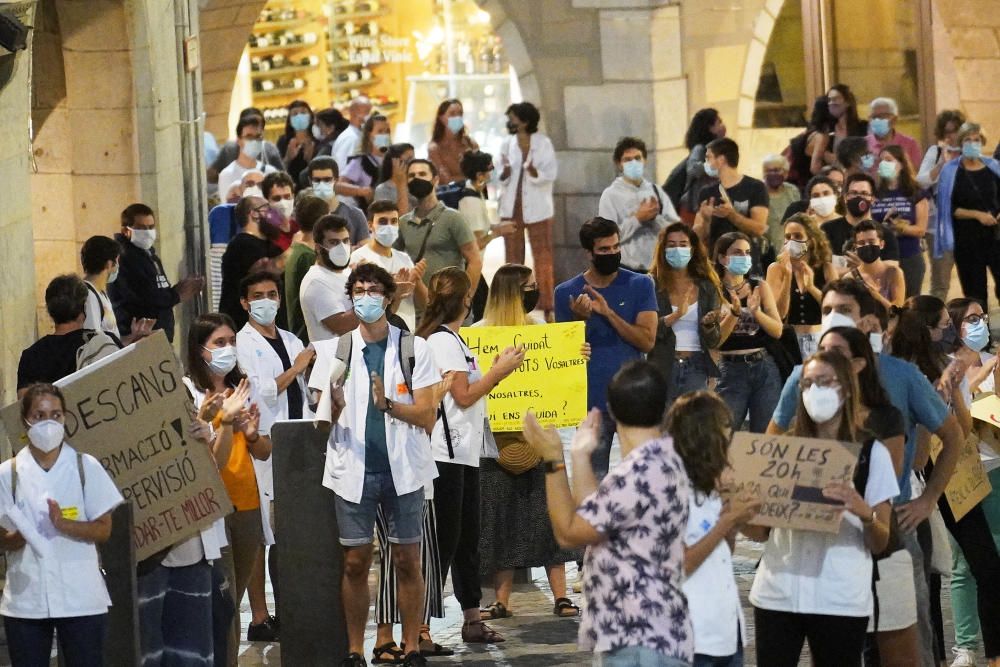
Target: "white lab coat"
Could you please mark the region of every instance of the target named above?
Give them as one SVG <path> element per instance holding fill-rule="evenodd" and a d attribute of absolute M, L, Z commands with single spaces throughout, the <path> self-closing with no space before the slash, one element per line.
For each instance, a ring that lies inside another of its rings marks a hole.
<path fill-rule="evenodd" d="M 524 174 L 522 198 L 522 216 L 525 224 L 540 222 L 554 217 L 553 187 L 558 172 L 555 151 L 550 139 L 541 133 L 530 134 L 530 145 L 528 158 L 537 171 L 538 176 L 531 176 L 528 172 Z M 499 174 L 504 170 L 504 157 L 511 169 L 508 179 L 501 181 L 502 189 L 499 202 L 499 217 L 503 220 L 512 218 L 522 166 L 522 153 L 515 134 L 504 139 L 496 164 Z"/>
<path fill-rule="evenodd" d="M 330 434 L 323 480 L 323 485 L 348 502 L 357 503 L 361 501 L 365 475 L 365 431 L 371 384 L 362 349 L 366 346 L 359 327 L 350 333 L 353 338 L 350 366 L 344 388 L 346 405 Z M 402 495 L 419 490 L 438 476 L 428 436 L 424 429 L 385 415 L 387 448 L 396 494 Z M 407 390 L 399 360 L 400 328 L 389 325 L 389 340 L 385 356 L 383 381 L 388 397 L 398 404 L 413 404 L 413 398 Z M 428 345 L 424 338 L 414 337 L 415 364 L 412 375 L 413 390 L 429 387 L 441 380 Z"/>
<path fill-rule="evenodd" d="M 273 422 L 288 419 L 288 391 L 278 393 L 276 378 L 285 371 L 280 358 L 264 337 L 248 322 L 237 334 L 237 356 L 240 367 L 250 380 L 252 393 L 251 400 L 257 403 L 260 413 L 260 434 L 269 435 Z M 274 537 L 270 519 L 270 503 L 274 498 L 272 458 L 262 461 L 253 459 L 259 489 L 265 544 L 274 544 Z M 305 347 L 293 333 L 277 328 L 291 363 Z M 299 385 L 303 402 L 303 417 L 308 416 L 307 391 L 304 379 L 301 374 L 295 380 Z"/>

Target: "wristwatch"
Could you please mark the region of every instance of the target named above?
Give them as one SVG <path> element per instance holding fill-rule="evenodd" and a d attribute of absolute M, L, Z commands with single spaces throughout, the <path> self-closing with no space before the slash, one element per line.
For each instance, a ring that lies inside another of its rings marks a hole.
<path fill-rule="evenodd" d="M 394 406 L 394 402 L 386 396 L 385 401 L 385 408 L 381 409 L 383 413 L 388 414 L 392 411 Z"/>

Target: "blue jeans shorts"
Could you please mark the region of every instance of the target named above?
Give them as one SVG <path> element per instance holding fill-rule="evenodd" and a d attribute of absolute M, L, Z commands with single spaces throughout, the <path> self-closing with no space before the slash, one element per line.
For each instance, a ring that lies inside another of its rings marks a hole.
<path fill-rule="evenodd" d="M 645 646 L 627 646 L 608 652 L 595 653 L 593 661 L 594 667 L 689 667 L 690 663 L 664 654 Z"/>
<path fill-rule="evenodd" d="M 424 502 L 424 492 L 422 488 L 400 496 L 396 494 L 391 471 L 381 472 L 366 472 L 362 497 L 359 503 L 352 503 L 335 494 L 335 504 L 341 545 L 349 547 L 367 545 L 373 543 L 377 508 L 381 506 L 386 520 L 389 543 L 400 544 L 416 544 L 422 541 L 422 522 Z"/>

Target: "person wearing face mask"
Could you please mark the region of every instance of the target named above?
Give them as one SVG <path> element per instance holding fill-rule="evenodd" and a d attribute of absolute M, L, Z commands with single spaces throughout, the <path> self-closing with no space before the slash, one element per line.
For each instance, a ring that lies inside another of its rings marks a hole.
<path fill-rule="evenodd" d="M 663 185 L 663 190 L 671 200 L 682 221 L 691 225 L 699 208 L 698 196 L 703 188 L 718 183 L 717 177 L 709 176 L 705 170 L 706 146 L 712 141 L 726 136 L 727 129 L 718 111 L 713 108 L 702 108 L 693 115 L 685 134 L 684 144 L 690 154 L 674 167 Z"/>
<path fill-rule="evenodd" d="M 781 378 L 777 365 L 767 349 L 770 339 L 778 339 L 782 332 L 782 324 L 770 286 L 758 276 L 750 275 L 752 267 L 752 253 L 750 239 L 740 232 L 730 232 L 720 237 L 713 250 L 716 259 L 715 268 L 721 279 L 724 302 L 720 324 L 722 341 L 719 349 L 721 354 L 720 373 L 721 377 L 716 390 L 732 411 L 735 424 L 742 424 L 749 414 L 749 431 L 757 433 L 763 432 L 778 400 L 781 386 Z"/>
<path fill-rule="evenodd" d="M 833 119 L 833 124 L 817 140 L 811 152 L 810 172 L 819 175 L 824 167 L 844 163 L 839 160 L 839 147 L 844 139 L 853 138 L 864 139 L 867 133 L 867 123 L 859 118 L 856 96 L 846 84 L 834 84 L 826 94 L 826 106 L 829 117 Z"/>
<path fill-rule="evenodd" d="M 635 137 L 624 137 L 618 141 L 613 154 L 613 160 L 617 170 L 622 172 L 603 192 L 599 201 L 598 216 L 615 221 L 621 232 L 622 265 L 631 271 L 639 273 L 648 273 L 655 261 L 654 250 L 661 230 L 669 224 L 680 220 L 670 200 L 659 186 L 645 178 L 647 151 L 645 142 Z"/>
<path fill-rule="evenodd" d="M 391 143 L 390 127 L 387 117 L 381 114 L 375 113 L 368 117 L 364 124 L 358 153 L 349 157 L 335 186 L 335 192 L 363 211 L 373 199 L 374 192 L 383 158 Z"/>
<path fill-rule="evenodd" d="M 865 431 L 865 413 L 853 364 L 839 352 L 819 352 L 805 363 L 799 383 L 801 388 L 792 435 L 864 444 L 860 454 L 867 461 L 867 480 L 856 473 L 852 481 L 831 482 L 823 490 L 823 496 L 843 508 L 839 530 L 836 534 L 793 529 L 747 526 L 743 531 L 752 539 L 767 542 L 748 597 L 754 609 L 757 658 L 760 664 L 778 667 L 797 666 L 804 641 L 809 641 L 810 654 L 817 665 L 861 665 L 869 617 L 874 613 L 873 578 L 873 554 L 885 550 L 890 538 L 891 501 L 899 492 L 891 457 L 885 445 Z"/>
<path fill-rule="evenodd" d="M 273 241 L 283 252 L 287 251 L 300 228 L 293 216 L 294 208 L 294 184 L 290 176 L 284 172 L 277 172 L 266 176 L 260 186 L 264 197 L 277 215 L 272 221 L 277 223 L 278 232 Z"/>
<path fill-rule="evenodd" d="M 329 214 L 329 206 L 325 199 L 302 193 L 296 200 L 295 217 L 300 227 L 300 233 L 290 248 L 283 275 L 284 301 L 287 312 L 288 329 L 307 345 L 309 340 L 300 298 L 301 283 L 311 267 L 315 264 L 317 254 L 315 248 L 313 232 L 316 222 L 321 218 Z"/>
<path fill-rule="evenodd" d="M 961 158 L 951 160 L 941 168 L 939 179 L 934 241 L 934 257 L 939 258 L 949 251 L 953 251 L 955 264 L 964 295 L 988 304 L 987 281 L 987 269 L 993 275 L 996 299 L 1000 301 L 1000 195 L 1000 162 L 985 156 L 982 151 L 986 141 L 979 124 L 968 122 L 960 127 L 957 138 L 962 150 Z"/>
<path fill-rule="evenodd" d="M 653 281 L 649 277 L 621 268 L 621 250 L 618 224 L 605 218 L 595 217 L 584 223 L 579 230 L 580 243 L 589 256 L 589 266 L 584 272 L 555 287 L 555 318 L 557 322 L 582 321 L 586 323 L 586 341 L 591 345 L 593 356 L 587 368 L 588 409 L 596 408 L 602 412 L 600 443 L 592 456 L 595 474 L 600 480 L 608 471 L 615 426 L 614 419 L 608 414 L 606 392 L 613 376 L 625 362 L 642 358 L 654 348 L 658 323 L 658 304 Z"/>
<path fill-rule="evenodd" d="M 288 173 L 295 183 L 299 183 L 299 176 L 316 154 L 317 143 L 312 133 L 314 123 L 313 113 L 308 103 L 302 100 L 295 100 L 288 105 L 287 109 L 288 113 L 284 133 L 278 138 L 277 145 L 278 149 L 283 156 L 284 171 Z"/>
<path fill-rule="evenodd" d="M 272 445 L 269 436 L 259 433 L 260 408 L 247 400 L 241 406 L 225 405 L 229 399 L 241 393 L 249 399 L 250 387 L 246 376 L 238 365 L 236 348 L 237 336 L 232 318 L 220 313 L 206 313 L 195 318 L 188 331 L 185 385 L 192 396 L 194 406 L 229 442 L 229 456 L 221 456 L 220 475 L 235 511 L 224 519 L 224 543 L 218 568 L 227 582 L 234 609 L 239 610 L 262 548 L 263 536 L 260 496 L 253 461 L 270 459 Z M 217 664 L 224 663 L 236 667 L 240 641 L 240 614 L 235 612 L 229 629 L 226 656 L 216 653 Z M 255 599 L 253 612 L 256 622 L 267 618 L 267 609 L 260 599 Z"/>
<path fill-rule="evenodd" d="M 107 285 L 108 295 L 111 301 L 120 336 L 129 336 L 136 320 L 145 319 L 154 320 L 153 330 L 163 329 L 169 341 L 173 340 L 175 326 L 173 308 L 180 303 L 189 301 L 203 291 L 205 280 L 201 275 L 189 275 L 172 286 L 165 274 L 163 265 L 153 246 L 157 237 L 156 220 L 153 210 L 144 204 L 134 203 L 125 208 L 121 215 L 121 231 L 113 237 L 123 249 L 118 261 L 117 279 Z M 143 323 L 138 332 L 146 331 Z"/>
<path fill-rule="evenodd" d="M 349 656 L 340 664 L 349 667 L 366 665 L 363 655 L 370 596 L 368 577 L 372 561 L 376 513 L 380 508 L 385 517 L 397 579 L 397 594 L 406 654 L 401 664 L 417 667 L 428 664 L 420 654 L 420 627 L 425 588 L 420 563 L 420 546 L 423 538 L 424 488 L 438 476 L 428 435 L 436 419 L 435 387 L 441 380 L 426 340 L 405 333 L 387 321 L 386 310 L 396 288 L 392 276 L 376 264 L 362 264 L 352 272 L 344 292 L 352 299 L 352 309 L 361 324 L 338 342 L 337 356 L 349 370 L 331 386 L 332 421 L 323 486 L 333 491 L 341 543 L 344 549 L 343 604 L 346 618 Z M 413 356 L 404 365 L 402 348 L 412 343 Z"/>
<path fill-rule="evenodd" d="M 655 251 L 655 260 L 650 272 L 655 284 L 659 318 L 657 323 L 656 342 L 646 358 L 663 373 L 668 382 L 667 406 L 671 406 L 679 395 L 692 391 L 708 389 L 709 377 L 719 377 L 719 371 L 711 352 L 721 345 L 720 308 L 722 296 L 721 283 L 698 238 L 686 223 L 674 222 L 661 231 Z"/>
<path fill-rule="evenodd" d="M 428 145 L 428 158 L 438 169 L 442 183 L 449 183 L 462 177 L 461 161 L 464 153 L 479 151 L 479 146 L 471 137 L 464 119 L 464 110 L 461 100 L 452 98 L 442 101 L 437 109 L 431 140 Z"/>
<path fill-rule="evenodd" d="M 374 191 L 374 201 L 387 200 L 395 202 L 401 216 L 416 208 L 417 200 L 407 189 L 407 165 L 414 157 L 414 148 L 412 144 L 403 142 L 392 144 L 386 153 L 379 171 L 378 183 Z"/>
<path fill-rule="evenodd" d="M 782 217 L 782 222 L 786 221 L 796 214 L 806 213 L 816 220 L 817 224 L 821 225 L 826 222 L 840 217 L 839 206 L 839 196 L 844 175 L 837 169 L 827 169 L 827 174 L 814 176 L 810 179 L 803 192 L 803 198 L 788 205 Z M 839 181 L 835 181 L 830 174 L 841 177 Z"/>
<path fill-rule="evenodd" d="M 506 110 L 508 137 L 504 137 L 499 156 L 499 168 L 500 196 L 498 210 L 500 221 L 498 230 L 504 237 L 506 263 L 525 263 L 525 232 L 527 232 L 533 263 L 541 294 L 539 307 L 550 317 L 553 309 L 552 294 L 554 283 L 552 232 L 554 213 L 553 187 L 558 173 L 558 165 L 554 148 L 549 137 L 539 132 L 540 114 L 536 106 L 529 102 L 511 104 Z"/>
<path fill-rule="evenodd" d="M 220 291 L 219 310 L 230 317 L 240 329 L 247 323 L 248 314 L 241 304 L 240 281 L 252 272 L 258 270 L 271 270 L 277 272 L 283 270 L 282 251 L 274 242 L 281 229 L 271 221 L 276 215 L 264 198 L 249 196 L 240 200 L 234 211 L 239 231 L 228 244 L 222 259 L 222 286 Z"/>
<path fill-rule="evenodd" d="M 787 220 L 784 226 L 784 241 L 777 261 L 768 267 L 766 280 L 775 298 L 777 310 L 783 322 L 793 327 L 797 337 L 802 358 L 808 358 L 815 350 L 821 323 L 820 303 L 822 299 L 822 290 L 828 280 L 837 275 L 832 264 L 832 255 L 825 236 L 818 227 L 815 220 L 806 214 L 799 214 Z"/>
<path fill-rule="evenodd" d="M 333 146 L 340 133 L 349 126 L 349 122 L 338 109 L 330 107 L 315 112 L 315 118 L 311 133 L 316 142 L 314 156 L 332 156 Z"/>
<path fill-rule="evenodd" d="M 896 145 L 888 145 L 882 151 L 878 165 L 878 187 L 871 211 L 873 219 L 892 229 L 897 237 L 900 255 L 899 266 L 904 276 L 906 297 L 920 293 L 926 267 L 921 246 L 923 237 L 928 226 L 929 192 L 918 185 L 913 175 L 913 167 L 903 149 Z"/>
<path fill-rule="evenodd" d="M 236 140 L 228 140 L 220 146 L 215 156 L 207 168 L 207 179 L 210 186 L 210 195 L 213 184 L 217 185 L 220 173 L 235 160 L 240 156 L 240 143 Z M 263 140 L 263 161 L 270 165 L 276 170 L 283 170 L 281 155 L 277 148 L 271 141 Z M 263 113 L 260 109 L 253 107 L 246 107 L 240 113 L 239 119 L 254 118 L 263 128 L 264 122 Z M 224 192 L 219 195 L 224 196 Z"/>
<path fill-rule="evenodd" d="M 236 134 L 239 151 L 229 164 L 219 172 L 218 181 L 218 188 L 219 196 L 223 198 L 227 196 L 233 184 L 239 183 L 246 172 L 253 170 L 263 171 L 264 175 L 281 170 L 264 160 L 264 151 L 265 143 L 263 139 L 264 122 L 261 117 L 250 115 L 241 117 L 236 126 Z"/>
<path fill-rule="evenodd" d="M 889 310 L 902 305 L 905 299 L 905 279 L 902 271 L 899 267 L 884 260 L 880 256 L 885 244 L 885 228 L 871 220 L 863 220 L 853 230 L 854 254 L 862 263 L 850 272 L 851 276 L 864 282 L 873 296 L 885 309 Z"/>
<path fill-rule="evenodd" d="M 314 347 L 303 348 L 302 342 L 293 334 L 274 325 L 280 302 L 280 279 L 278 274 L 258 270 L 241 280 L 241 305 L 249 314 L 248 322 L 236 335 L 237 362 L 250 381 L 253 401 L 261 412 L 259 430 L 262 435 L 269 435 L 271 425 L 276 421 L 302 419 L 307 409 L 304 374 L 315 355 Z M 259 489 L 264 546 L 269 547 L 268 570 L 275 593 L 275 617 L 278 613 L 277 552 L 274 548 L 274 489 L 271 459 L 253 462 Z M 269 622 L 264 594 L 264 554 L 261 550 L 248 590 L 255 614 L 247 633 L 248 641 L 273 639 L 275 622 Z"/>
<path fill-rule="evenodd" d="M 995 392 L 1000 376 L 997 356 L 989 352 L 991 341 L 988 318 L 979 302 L 968 298 L 959 298 L 948 301 L 947 308 L 962 343 L 954 354 L 967 368 L 962 384 L 963 398 L 968 405 L 976 394 Z M 951 595 L 955 632 L 955 661 L 951 664 L 957 667 L 971 667 L 976 664 L 980 627 L 978 608 L 979 595 L 988 595 L 985 589 L 979 589 L 970 569 L 968 561 L 960 550 L 954 550 L 951 577 Z M 979 445 L 980 456 L 989 478 L 992 490 L 980 505 L 984 513 L 995 545 L 1000 549 L 1000 457 L 989 445 L 981 441 Z"/>
<path fill-rule="evenodd" d="M 886 97 L 879 97 L 871 100 L 867 140 L 870 154 L 879 156 L 887 146 L 894 145 L 899 146 L 909 159 L 911 164 L 915 165 L 921 163 L 922 153 L 919 142 L 896 129 L 898 118 L 898 105 L 894 99 Z"/>
<path fill-rule="evenodd" d="M 97 545 L 107 541 L 112 531 L 112 510 L 125 501 L 109 475 L 95 457 L 75 451 L 66 440 L 65 425 L 66 404 L 61 390 L 50 384 L 35 384 L 28 387 L 20 402 L 20 415 L 27 433 L 27 446 L 0 465 L 0 487 L 6 514 L 0 545 L 6 553 L 7 566 L 0 611 L 3 617 L 8 652 L 13 665 L 48 665 L 55 631 L 59 633 L 59 652 L 68 665 L 104 665 L 103 647 L 111 602 L 101 569 Z M 25 535 L 10 525 L 12 515 L 16 515 L 18 524 L 32 527 L 32 543 L 27 545 Z"/>
<path fill-rule="evenodd" d="M 462 172 L 465 177 L 464 186 L 457 194 L 457 207 L 475 237 L 479 249 L 484 252 L 490 241 L 500 235 L 495 232 L 494 216 L 487 204 L 488 188 L 494 171 L 493 156 L 478 150 L 466 152 L 461 158 L 460 165 Z M 473 299 L 472 317 L 475 322 L 482 318 L 488 294 L 488 285 L 484 276 L 480 275 Z"/>
<path fill-rule="evenodd" d="M 801 196 L 799 188 L 786 180 L 789 168 L 788 160 L 784 156 L 777 154 L 766 155 L 763 161 L 763 174 L 768 196 L 767 237 L 771 251 L 770 255 L 772 259 L 777 256 L 784 242 L 783 225 L 784 214 L 789 205 L 799 200 Z"/>
<path fill-rule="evenodd" d="M 357 248 L 369 237 L 369 232 L 365 214 L 362 210 L 341 198 L 335 193 L 335 185 L 339 176 L 339 169 L 335 160 L 328 156 L 320 156 L 313 159 L 306 170 L 313 195 L 326 201 L 330 209 L 329 213 L 347 219 L 350 233 L 352 247 Z"/>
<path fill-rule="evenodd" d="M 332 147 L 331 154 L 336 161 L 341 172 L 345 171 L 349 157 L 356 154 L 362 137 L 362 127 L 372 111 L 372 105 L 369 99 L 363 95 L 352 99 L 347 108 L 347 116 L 349 123 L 338 135 Z"/>
<path fill-rule="evenodd" d="M 821 224 L 820 229 L 828 238 L 834 257 L 834 263 L 841 276 L 850 271 L 861 266 L 864 262 L 848 248 L 854 239 L 854 228 L 863 220 L 870 220 L 876 185 L 872 177 L 863 173 L 855 173 L 848 176 L 844 185 L 842 198 L 845 214 L 831 219 Z M 898 264 L 899 254 L 898 241 L 894 232 L 889 228 L 881 226 L 884 245 L 878 255 L 888 263 Z"/>
<path fill-rule="evenodd" d="M 394 201 L 376 201 L 369 206 L 368 214 L 370 234 L 369 240 L 353 252 L 350 258 L 350 263 L 353 267 L 367 262 L 378 264 L 392 275 L 397 285 L 397 290 L 390 310 L 403 320 L 410 331 L 416 330 L 416 309 L 423 310 L 427 302 L 427 288 L 422 279 L 422 273 L 426 267 L 426 262 L 422 261 L 420 266 L 415 266 L 409 255 L 393 248 L 399 234 L 399 214 Z"/>
<path fill-rule="evenodd" d="M 89 292 L 85 308 L 84 329 L 103 330 L 114 338 L 118 338 L 119 332 L 112 304 L 106 292 L 107 286 L 117 279 L 119 271 L 119 260 L 122 248 L 115 240 L 104 236 L 94 236 L 87 240 L 81 248 L 81 262 L 84 272 L 84 280 Z M 132 322 L 129 334 L 121 338 L 121 345 L 125 346 L 150 334 L 154 321 L 146 318 L 139 318 Z"/>
<path fill-rule="evenodd" d="M 355 328 L 358 322 L 344 293 L 350 271 L 351 255 L 350 239 L 346 220 L 334 215 L 326 215 L 319 219 L 312 230 L 317 255 L 315 262 L 302 280 L 299 295 L 309 341 L 315 343 L 336 338 Z"/>

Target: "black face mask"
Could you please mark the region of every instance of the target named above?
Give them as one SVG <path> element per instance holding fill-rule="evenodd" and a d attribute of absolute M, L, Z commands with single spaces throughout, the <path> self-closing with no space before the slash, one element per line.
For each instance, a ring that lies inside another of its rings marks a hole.
<path fill-rule="evenodd" d="M 618 271 L 621 261 L 621 252 L 612 254 L 594 254 L 592 262 L 597 273 L 607 276 L 613 274 Z"/>
<path fill-rule="evenodd" d="M 540 292 L 537 288 L 535 289 L 522 292 L 522 300 L 524 311 L 525 313 L 529 313 L 536 309 L 540 296 Z"/>
<path fill-rule="evenodd" d="M 513 121 L 509 121 L 505 124 L 507 129 L 510 134 L 516 134 L 518 131 L 518 125 Z"/>
<path fill-rule="evenodd" d="M 432 192 L 434 187 L 432 182 L 424 179 L 414 178 L 408 182 L 408 192 L 419 200 L 427 197 Z"/>
<path fill-rule="evenodd" d="M 875 263 L 880 257 L 881 249 L 876 245 L 867 245 L 856 248 L 856 253 L 861 260 L 867 264 Z"/>
<path fill-rule="evenodd" d="M 935 342 L 935 344 L 939 350 L 945 353 L 952 353 L 955 349 L 958 336 L 954 326 L 950 324 L 946 329 L 942 330 L 942 336 L 941 340 Z"/>
<path fill-rule="evenodd" d="M 854 218 L 862 218 L 871 210 L 871 203 L 866 199 L 862 197 L 853 197 L 845 200 L 846 209 Z"/>

